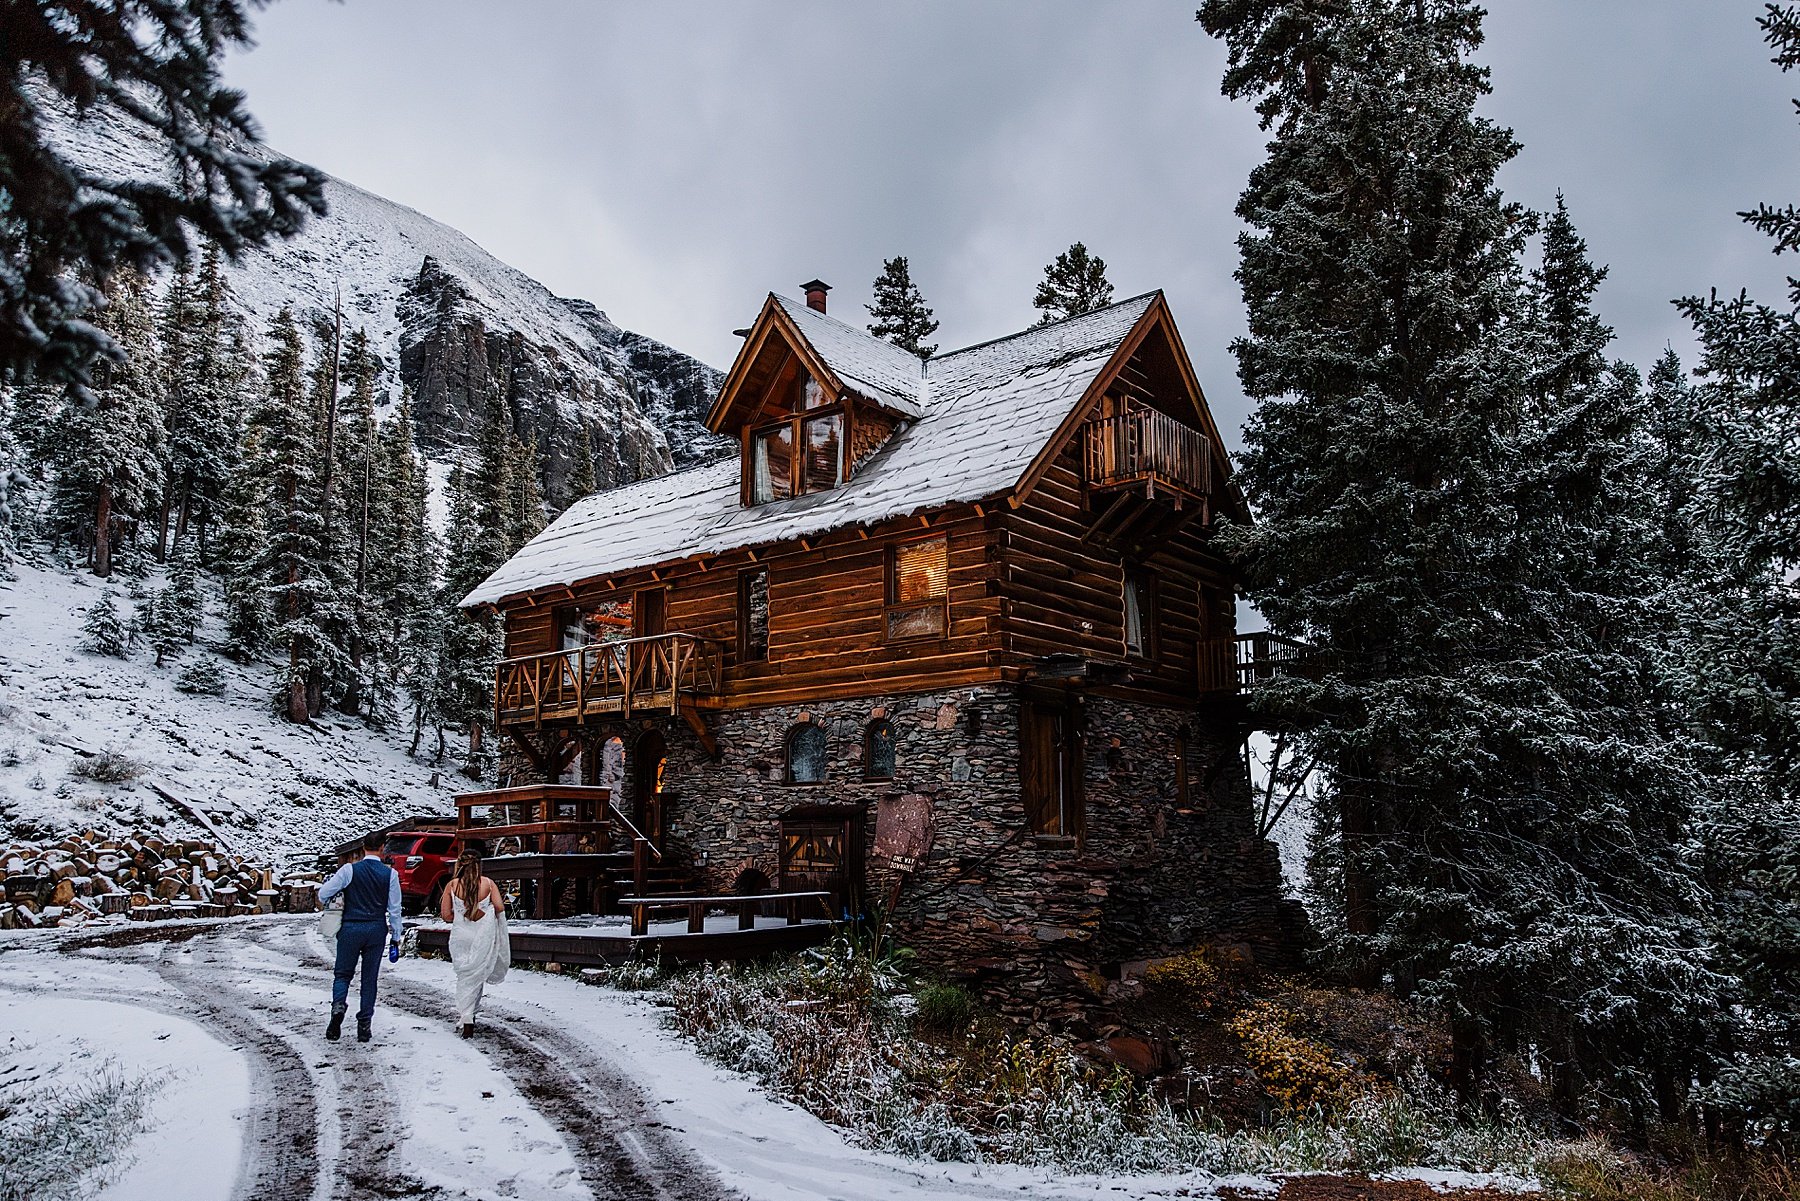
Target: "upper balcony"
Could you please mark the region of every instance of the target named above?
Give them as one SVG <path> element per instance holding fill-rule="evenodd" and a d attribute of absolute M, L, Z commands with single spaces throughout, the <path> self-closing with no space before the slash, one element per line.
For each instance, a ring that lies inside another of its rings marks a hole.
<path fill-rule="evenodd" d="M 1141 409 L 1090 421 L 1085 428 L 1084 457 L 1089 488 L 1101 490 L 1142 483 L 1174 489 L 1199 499 L 1208 496 L 1212 487 L 1212 447 L 1208 436 L 1155 409 Z"/>
<path fill-rule="evenodd" d="M 502 661 L 496 669 L 496 718 L 499 726 L 539 726 L 549 723 L 578 724 L 593 716 L 614 715 L 629 718 L 634 712 L 682 713 L 685 704 L 717 695 L 723 685 L 724 649 L 720 642 L 679 632 L 616 640 Z"/>
<path fill-rule="evenodd" d="M 1213 639 L 1200 642 L 1198 649 L 1198 691 L 1204 696 L 1228 698 L 1248 693 L 1257 683 L 1290 673 L 1304 673 L 1319 663 L 1315 648 L 1303 642 L 1262 631 L 1224 639 Z"/>

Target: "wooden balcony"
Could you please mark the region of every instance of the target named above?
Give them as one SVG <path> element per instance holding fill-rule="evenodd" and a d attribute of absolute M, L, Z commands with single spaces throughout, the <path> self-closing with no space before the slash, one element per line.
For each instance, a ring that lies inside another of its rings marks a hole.
<path fill-rule="evenodd" d="M 723 644 L 685 633 L 670 633 L 608 642 L 502 661 L 496 671 L 496 718 L 498 727 L 539 726 L 549 723 L 579 723 L 598 715 L 631 716 L 634 712 L 681 713 L 686 702 L 718 694 L 723 681 Z"/>
<path fill-rule="evenodd" d="M 1301 671 L 1314 655 L 1314 648 L 1303 642 L 1274 635 L 1265 631 L 1242 635 L 1229 639 L 1215 639 L 1199 643 L 1199 690 L 1202 695 L 1229 695 L 1247 693 L 1258 682 L 1286 673 Z"/>
<path fill-rule="evenodd" d="M 1160 485 L 1203 499 L 1211 493 L 1213 456 L 1209 437 L 1160 411 L 1145 409 L 1090 421 L 1085 428 L 1084 457 L 1087 483 L 1092 489 L 1101 490 L 1146 483 L 1153 493 Z"/>

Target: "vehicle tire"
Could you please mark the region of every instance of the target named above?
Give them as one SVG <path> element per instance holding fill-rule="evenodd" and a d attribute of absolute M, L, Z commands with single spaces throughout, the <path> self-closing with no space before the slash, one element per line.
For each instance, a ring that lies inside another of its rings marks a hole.
<path fill-rule="evenodd" d="M 434 919 L 438 916 L 446 883 L 445 879 L 441 879 L 433 885 L 428 894 L 421 912 L 422 917 Z"/>

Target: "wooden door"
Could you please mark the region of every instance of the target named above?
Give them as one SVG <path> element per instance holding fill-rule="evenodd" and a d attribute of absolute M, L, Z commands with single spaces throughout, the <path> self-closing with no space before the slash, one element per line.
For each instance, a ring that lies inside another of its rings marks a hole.
<path fill-rule="evenodd" d="M 634 691 L 663 690 L 674 685 L 669 676 L 673 663 L 669 647 L 659 642 L 634 642 L 631 671 Z M 654 638 L 665 633 L 667 596 L 666 588 L 643 589 L 635 594 L 632 615 L 632 634 L 635 639 Z"/>
<path fill-rule="evenodd" d="M 861 886 L 863 815 L 860 808 L 822 807 L 790 811 L 782 817 L 778 864 L 781 892 L 824 891 L 832 893 L 831 912 L 837 914 L 856 909 Z"/>

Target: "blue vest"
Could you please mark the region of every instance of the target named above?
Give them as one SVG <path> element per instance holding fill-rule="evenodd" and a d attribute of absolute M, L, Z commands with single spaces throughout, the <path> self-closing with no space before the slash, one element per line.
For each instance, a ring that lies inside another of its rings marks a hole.
<path fill-rule="evenodd" d="M 348 922 L 386 923 L 392 870 L 378 859 L 364 858 L 357 861 L 352 868 L 352 880 L 344 891 L 345 903 L 343 922 Z"/>

